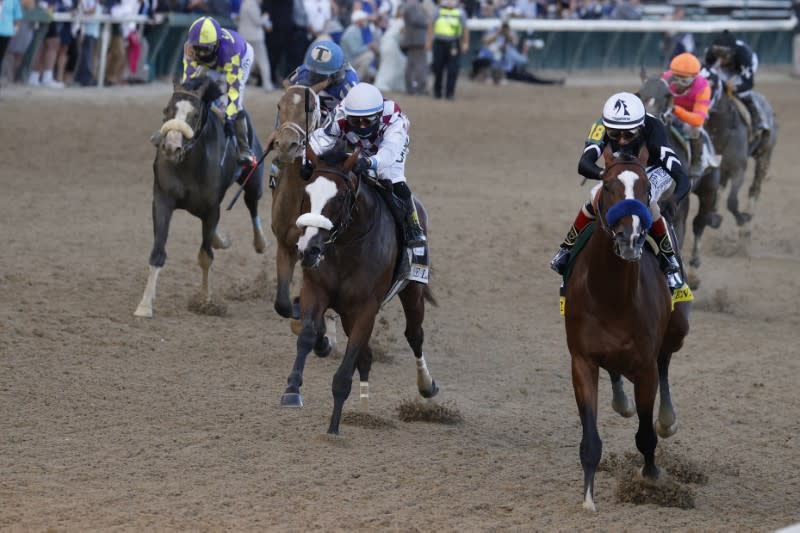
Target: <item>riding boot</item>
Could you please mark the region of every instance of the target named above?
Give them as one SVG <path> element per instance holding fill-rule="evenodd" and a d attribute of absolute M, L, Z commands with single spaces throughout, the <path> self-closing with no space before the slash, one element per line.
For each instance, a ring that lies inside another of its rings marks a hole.
<path fill-rule="evenodd" d="M 415 203 L 411 194 L 410 190 L 405 182 L 398 182 L 393 184 L 393 192 L 402 201 L 404 209 L 403 225 L 405 242 L 407 247 L 412 248 L 423 246 L 427 240 L 423 229 L 420 223 Z"/>
<path fill-rule="evenodd" d="M 565 239 L 560 246 L 550 263 L 550 268 L 562 275 L 565 273 L 570 259 L 572 249 L 576 242 L 579 235 L 586 226 L 596 218 L 594 212 L 592 205 L 587 202 L 581 209 L 573 222 Z"/>
<path fill-rule="evenodd" d="M 248 128 L 246 118 L 243 113 L 239 113 L 235 120 L 235 132 L 238 148 L 238 163 L 243 166 L 255 166 L 255 157 L 249 145 L 248 132 Z"/>
<path fill-rule="evenodd" d="M 698 137 L 689 139 L 691 154 L 691 159 L 689 173 L 690 178 L 695 179 L 701 176 L 703 172 L 703 139 L 699 135 Z"/>
<path fill-rule="evenodd" d="M 659 265 L 666 278 L 670 290 L 674 291 L 681 288 L 684 284 L 680 264 L 678 260 L 670 238 L 665 219 L 661 216 L 657 221 L 653 223 L 650 229 L 650 233 L 658 245 L 659 249 Z"/>

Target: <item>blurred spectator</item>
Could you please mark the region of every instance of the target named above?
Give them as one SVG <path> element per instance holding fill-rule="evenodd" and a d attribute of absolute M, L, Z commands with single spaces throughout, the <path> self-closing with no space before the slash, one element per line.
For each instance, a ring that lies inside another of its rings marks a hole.
<path fill-rule="evenodd" d="M 61 42 L 60 34 L 63 26 L 61 23 L 52 22 L 48 24 L 45 36 L 44 41 L 34 54 L 31 71 L 29 75 L 28 84 L 36 86 L 41 85 L 51 88 L 63 88 L 64 84 L 54 78 L 54 70 L 59 49 Z M 65 5 L 58 0 L 45 0 L 38 6 L 51 12 L 62 12 L 67 9 Z"/>
<path fill-rule="evenodd" d="M 403 33 L 404 25 L 402 14 L 397 9 L 387 22 L 386 28 L 380 38 L 379 45 L 379 61 L 374 84 L 382 92 L 400 92 L 406 89 L 405 75 L 407 64 L 407 56 L 401 51 L 400 42 Z M 389 3 L 385 0 L 381 8 Z"/>
<path fill-rule="evenodd" d="M 22 17 L 22 12 L 19 0 L 2 0 L 2 4 L 0 4 L 0 75 L 2 72 L 3 58 L 8 48 L 9 43 L 18 30 L 20 21 Z"/>
<path fill-rule="evenodd" d="M 243 0 L 240 9 L 237 31 L 254 49 L 254 57 L 261 80 L 262 88 L 267 91 L 274 90 L 265 41 L 265 32 L 271 31 L 272 26 L 269 14 L 261 11 L 258 0 Z"/>
<path fill-rule="evenodd" d="M 618 0 L 617 4 L 611 12 L 611 18 L 621 20 L 642 20 L 642 12 L 639 0 Z"/>
<path fill-rule="evenodd" d="M 379 47 L 375 41 L 366 41 L 363 30 L 369 25 L 368 14 L 361 10 L 354 10 L 351 15 L 351 23 L 345 30 L 341 39 L 340 45 L 345 55 L 345 59 L 350 63 L 357 73 L 361 81 L 370 83 L 374 80 L 375 72 L 373 65 Z"/>
<path fill-rule="evenodd" d="M 404 22 L 404 28 L 401 46 L 407 57 L 405 74 L 406 88 L 407 93 L 412 95 L 419 94 L 425 94 L 428 71 L 428 62 L 425 47 L 428 22 L 428 17 L 421 0 L 406 0 L 401 9 Z"/>
<path fill-rule="evenodd" d="M 75 76 L 75 81 L 82 86 L 91 86 L 97 83 L 93 71 L 94 49 L 100 33 L 100 25 L 96 22 L 85 22 L 81 24 L 81 34 L 79 58 Z M 80 0 L 78 10 L 81 15 L 95 15 L 98 11 L 98 5 L 96 0 Z"/>
<path fill-rule="evenodd" d="M 583 0 L 576 8 L 574 15 L 578 18 L 584 20 L 594 20 L 608 17 L 611 13 L 612 7 L 609 3 L 598 0 Z"/>
<path fill-rule="evenodd" d="M 289 61 L 290 55 L 290 46 L 286 44 L 291 42 L 293 31 L 293 21 L 292 17 L 293 7 L 293 2 L 286 0 L 264 0 L 262 4 L 262 10 L 270 14 L 272 25 L 272 31 L 266 32 L 265 39 L 270 65 L 273 85 L 279 86 L 284 78 L 298 66 Z"/>
<path fill-rule="evenodd" d="M 668 32 L 664 34 L 664 63 L 667 67 L 672 58 L 682 53 L 694 53 L 695 47 L 695 43 L 693 35 L 688 32 L 684 32 L 672 33 Z M 676 6 L 670 20 L 680 21 L 684 19 L 685 14 L 684 7 Z"/>
<path fill-rule="evenodd" d="M 467 20 L 465 11 L 459 7 L 458 0 L 441 0 L 440 5 L 437 9 L 428 28 L 426 39 L 426 49 L 433 52 L 434 98 L 441 98 L 444 78 L 446 73 L 445 97 L 453 100 L 462 54 L 468 49 L 469 39 L 469 34 L 466 24 Z"/>
<path fill-rule="evenodd" d="M 330 38 L 327 34 L 327 27 L 333 16 L 333 8 L 331 4 L 331 0 L 304 0 L 304 6 L 308 19 L 308 24 L 311 35 L 312 42 L 319 38 Z"/>
<path fill-rule="evenodd" d="M 794 35 L 793 37 L 792 72 L 792 76 L 800 78 L 800 0 L 793 0 L 793 7 L 794 13 L 798 21 L 795 26 L 793 31 Z"/>
<path fill-rule="evenodd" d="M 73 32 L 75 24 L 68 22 L 63 22 L 60 24 L 59 37 L 60 41 L 56 57 L 56 62 L 54 68 L 54 79 L 65 85 L 68 83 L 67 74 L 73 72 L 75 68 L 77 52 L 77 48 Z M 73 0 L 62 0 L 62 8 L 64 12 L 71 12 L 78 10 L 78 4 L 73 4 Z M 72 56 L 70 59 L 70 52 Z"/>
<path fill-rule="evenodd" d="M 288 69 L 290 72 L 302 63 L 307 49 L 311 43 L 309 28 L 309 20 L 303 0 L 293 0 L 292 15 L 292 31 L 291 40 L 289 46 L 288 60 L 289 64 Z M 279 46 L 286 46 L 286 43 L 279 43 Z"/>

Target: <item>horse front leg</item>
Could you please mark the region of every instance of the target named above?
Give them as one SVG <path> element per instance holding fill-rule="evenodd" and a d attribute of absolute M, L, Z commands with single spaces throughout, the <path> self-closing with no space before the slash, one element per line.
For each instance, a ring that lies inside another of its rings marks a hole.
<path fill-rule="evenodd" d="M 624 390 L 624 386 L 622 378 L 620 374 L 608 371 L 612 386 L 612 409 L 623 417 L 628 418 L 632 416 L 636 413 L 635 404 L 627 396 Z"/>
<path fill-rule="evenodd" d="M 297 260 L 297 250 L 296 246 L 288 247 L 279 242 L 276 257 L 277 283 L 277 290 L 274 305 L 276 312 L 281 316 L 285 318 L 299 318 L 293 311 L 293 307 L 289 292 L 290 285 Z"/>
<path fill-rule="evenodd" d="M 641 475 L 652 479 L 658 479 L 659 471 L 655 464 L 655 451 L 658 439 L 653 426 L 653 409 L 658 383 L 658 371 L 654 363 L 649 369 L 643 369 L 634 383 L 634 393 L 636 404 L 639 424 L 635 439 L 637 448 L 644 457 L 644 465 L 641 471 Z"/>
<path fill-rule="evenodd" d="M 314 347 L 320 334 L 320 327 L 324 335 L 324 313 L 328 304 L 326 295 L 320 290 L 312 290 L 306 283 L 301 291 L 300 303 L 301 311 L 301 325 L 296 344 L 296 358 L 292 370 L 287 379 L 287 387 L 281 397 L 281 405 L 285 407 L 303 407 L 300 391 L 303 381 L 303 372 L 307 357 Z"/>
<path fill-rule="evenodd" d="M 266 251 L 267 243 L 263 232 L 261 219 L 258 213 L 258 203 L 263 193 L 263 180 L 261 176 L 253 175 L 245 186 L 245 194 L 244 198 L 245 204 L 250 214 L 253 232 L 253 245 L 256 253 L 262 254 Z"/>
<path fill-rule="evenodd" d="M 153 314 L 153 303 L 156 293 L 157 281 L 159 274 L 165 263 L 167 255 L 165 249 L 171 219 L 174 208 L 174 202 L 155 190 L 152 205 L 152 213 L 154 237 L 154 241 L 149 260 L 149 274 L 142 298 L 134 313 L 134 316 L 151 318 Z"/>
<path fill-rule="evenodd" d="M 657 435 L 663 438 L 667 438 L 675 434 L 678 428 L 678 423 L 671 398 L 668 371 L 671 358 L 671 352 L 663 352 L 659 354 L 658 365 L 659 393 L 659 408 L 658 417 L 655 426 Z"/>
<path fill-rule="evenodd" d="M 753 181 L 748 192 L 748 202 L 747 207 L 748 211 L 752 216 L 755 212 L 756 204 L 760 195 L 762 183 L 766 179 L 771 160 L 772 149 L 767 147 L 755 160 L 755 169 Z"/>
<path fill-rule="evenodd" d="M 693 220 L 693 228 L 694 240 L 691 257 L 689 262 L 691 267 L 699 268 L 702 262 L 701 255 L 702 241 L 704 233 L 705 227 L 709 226 L 715 229 L 720 226 L 722 218 L 716 211 L 717 199 L 717 193 L 719 185 L 719 171 L 715 168 L 714 171 L 709 173 L 702 178 L 701 185 L 696 192 L 699 202 L 697 213 Z"/>
<path fill-rule="evenodd" d="M 582 437 L 580 445 L 580 458 L 584 473 L 583 500 L 583 508 L 592 511 L 596 510 L 594 499 L 594 480 L 596 472 L 602 453 L 602 443 L 597 428 L 598 381 L 599 367 L 579 354 L 572 354 L 572 381 L 582 427 Z"/>
<path fill-rule="evenodd" d="M 202 218 L 202 240 L 200 249 L 198 255 L 198 263 L 201 268 L 202 275 L 201 286 L 201 301 L 206 304 L 210 302 L 211 298 L 211 293 L 209 279 L 209 273 L 213 260 L 212 242 L 216 233 L 216 229 L 220 216 L 219 208 L 218 207 Z"/>
<path fill-rule="evenodd" d="M 735 172 L 731 183 L 727 201 L 727 208 L 733 215 L 738 226 L 743 226 L 752 219 L 749 213 L 739 211 L 738 193 L 743 184 L 746 170 L 746 161 L 741 167 L 735 169 Z"/>
<path fill-rule="evenodd" d="M 424 298 L 424 286 L 415 282 L 411 282 L 399 293 L 406 320 L 405 337 L 414 354 L 416 359 L 418 391 L 423 398 L 431 398 L 436 396 L 439 390 L 438 386 L 431 376 L 427 364 L 422 348 L 424 339 L 424 331 L 422 325 L 424 318 L 425 307 Z"/>
<path fill-rule="evenodd" d="M 371 336 L 379 306 L 377 302 L 366 302 L 361 305 L 355 306 L 359 314 L 352 318 L 348 342 L 342 361 L 332 380 L 332 389 L 334 405 L 329 427 L 328 434 L 338 435 L 343 406 L 351 391 L 352 385 L 352 379 L 357 362 L 361 361 L 364 356 L 364 351 L 367 347 Z"/>

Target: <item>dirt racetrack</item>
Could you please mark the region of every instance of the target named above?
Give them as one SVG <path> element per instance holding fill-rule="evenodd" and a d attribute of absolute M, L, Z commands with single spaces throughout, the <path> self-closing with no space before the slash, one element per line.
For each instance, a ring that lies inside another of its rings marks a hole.
<path fill-rule="evenodd" d="M 150 214 L 153 147 L 147 142 L 169 97 L 168 85 L 58 92 L 12 87 L 0 92 L 2 187 L 0 215 L 0 530 L 154 529 L 475 531 L 484 530 L 766 531 L 800 521 L 800 413 L 798 341 L 800 337 L 797 140 L 800 136 L 799 83 L 781 72 L 764 74 L 760 88 L 772 101 L 782 130 L 748 243 L 740 243 L 732 218 L 723 208 L 723 227 L 708 232 L 690 334 L 671 366 L 673 397 L 681 426 L 675 437 L 658 441 L 664 476 L 677 479 L 694 504 L 685 509 L 619 501 L 614 464 L 635 462 L 635 419 L 622 419 L 611 411 L 609 378 L 602 376 L 599 428 L 607 460 L 596 481 L 597 514 L 581 509 L 580 426 L 571 384 L 570 361 L 558 305 L 558 278 L 546 265 L 587 193 L 575 173 L 584 135 L 610 93 L 639 86 L 633 71 L 616 78 L 576 79 L 563 88 L 514 85 L 495 87 L 462 83 L 455 102 L 397 96 L 413 125 L 408 180 L 429 209 L 434 270 L 431 283 L 441 306 L 427 308 L 425 354 L 442 393 L 435 400 L 463 416 L 461 424 L 400 421 L 397 408 L 417 398 L 413 357 L 405 342 L 399 300 L 387 305 L 373 337 L 378 356 L 372 372 L 370 416 L 346 416 L 339 439 L 324 437 L 332 406 L 331 379 L 341 357 L 309 358 L 305 373 L 303 410 L 281 410 L 278 403 L 294 358 L 295 338 L 274 312 L 274 245 L 261 257 L 253 252 L 248 218 L 242 200 L 220 223 L 235 238 L 232 248 L 216 253 L 211 286 L 228 307 L 225 316 L 197 315 L 186 307 L 199 285 L 199 221 L 182 211 L 174 216 L 152 320 L 132 316 L 145 284 L 152 237 Z M 278 94 L 249 89 L 248 106 L 264 139 L 272 124 Z M 263 219 L 269 221 L 269 199 L 260 207 Z M 344 410 L 355 413 L 358 402 L 351 397 Z"/>

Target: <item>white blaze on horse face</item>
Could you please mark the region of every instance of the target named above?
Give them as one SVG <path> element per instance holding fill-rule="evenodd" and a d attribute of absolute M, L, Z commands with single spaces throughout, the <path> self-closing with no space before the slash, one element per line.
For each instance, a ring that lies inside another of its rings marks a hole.
<path fill-rule="evenodd" d="M 306 192 L 310 198 L 310 212 L 302 215 L 298 218 L 296 223 L 299 228 L 306 228 L 303 234 L 298 241 L 298 248 L 300 252 L 303 252 L 312 238 L 318 233 L 318 228 L 329 230 L 333 228 L 333 223 L 326 217 L 322 215 L 322 211 L 328 201 L 336 196 L 337 192 L 337 187 L 335 182 L 324 177 L 320 177 L 306 187 Z"/>
<path fill-rule="evenodd" d="M 635 199 L 634 187 L 636 182 L 639 178 L 639 175 L 632 171 L 626 170 L 620 173 L 617 177 L 625 186 L 625 199 Z M 642 233 L 640 219 L 637 215 L 632 215 L 633 223 L 631 238 L 635 239 Z"/>

